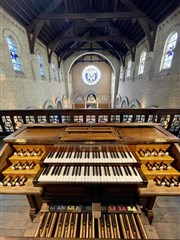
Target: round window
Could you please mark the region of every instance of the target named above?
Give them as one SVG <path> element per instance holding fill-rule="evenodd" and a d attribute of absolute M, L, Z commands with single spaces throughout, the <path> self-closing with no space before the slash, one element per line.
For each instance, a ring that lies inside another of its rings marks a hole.
<path fill-rule="evenodd" d="M 94 65 L 90 65 L 86 67 L 85 67 L 83 71 L 82 72 L 82 78 L 85 83 L 89 85 L 94 85 L 100 80 L 101 74 L 100 70 L 95 66 Z"/>

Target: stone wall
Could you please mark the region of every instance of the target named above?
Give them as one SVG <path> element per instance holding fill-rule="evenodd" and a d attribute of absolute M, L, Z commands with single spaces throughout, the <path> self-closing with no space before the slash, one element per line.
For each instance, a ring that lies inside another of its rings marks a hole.
<path fill-rule="evenodd" d="M 35 45 L 35 54 L 30 54 L 28 41 L 26 31 L 27 30 L 17 22 L 2 9 L 0 7 L 0 18 L 1 22 L 0 27 L 0 47 L 1 51 L 0 64 L 0 88 L 1 92 L 0 99 L 0 109 L 15 109 L 38 108 L 58 108 L 59 106 L 63 106 L 63 99 L 65 95 L 65 90 L 64 79 L 60 78 L 60 71 L 58 68 L 58 64 L 56 55 L 52 55 L 52 61 L 56 67 L 57 73 L 57 79 L 56 81 L 52 79 L 52 73 L 51 66 L 48 62 L 47 57 L 47 51 L 45 46 L 41 42 L 37 41 Z M 23 72 L 18 72 L 14 71 L 7 43 L 7 36 L 11 36 L 16 43 L 19 51 L 20 56 L 22 60 Z M 45 72 L 45 77 L 41 77 L 39 72 L 39 68 L 36 56 L 38 50 L 43 57 Z M 63 62 L 60 67 L 63 68 Z"/>
<path fill-rule="evenodd" d="M 126 108 L 131 107 L 131 105 L 138 107 L 139 106 L 145 108 L 149 107 L 170 108 L 174 108 L 179 107 L 180 99 L 180 37 L 180 8 L 179 8 L 167 18 L 158 26 L 155 43 L 154 50 L 153 52 L 148 52 L 146 61 L 145 66 L 145 74 L 138 76 L 138 71 L 140 55 L 144 48 L 148 48 L 148 44 L 147 39 L 143 39 L 138 45 L 136 49 L 136 56 L 134 66 L 134 70 L 133 77 L 129 79 L 122 79 L 119 83 L 118 93 L 116 96 L 116 107 L 121 107 Z M 167 38 L 172 31 L 178 31 L 178 40 L 176 44 L 176 48 L 171 68 L 167 70 L 160 71 L 160 65 L 164 47 L 165 42 Z M 128 59 L 129 55 L 125 58 Z"/>

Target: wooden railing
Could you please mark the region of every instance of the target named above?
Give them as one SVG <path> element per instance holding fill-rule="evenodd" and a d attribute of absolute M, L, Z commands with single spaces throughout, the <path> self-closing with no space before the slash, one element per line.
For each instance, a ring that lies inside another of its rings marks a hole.
<path fill-rule="evenodd" d="M 18 129 L 22 124 L 41 123 L 77 123 L 88 123 L 90 124 L 102 122 L 106 123 L 111 122 L 149 122 L 160 123 L 166 129 L 175 135 L 180 137 L 180 109 L 61 109 L 57 110 L 53 109 L 51 110 L 45 109 L 35 110 L 29 109 L 31 110 L 0 110 L 0 136 L 6 136 Z"/>

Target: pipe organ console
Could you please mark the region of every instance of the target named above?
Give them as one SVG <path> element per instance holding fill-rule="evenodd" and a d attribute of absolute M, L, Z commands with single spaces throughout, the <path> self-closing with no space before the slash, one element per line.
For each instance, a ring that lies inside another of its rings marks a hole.
<path fill-rule="evenodd" d="M 148 239 L 148 234 L 141 219 L 145 213 L 150 223 L 153 218 L 153 206 L 157 196 L 180 195 L 180 152 L 179 143 L 180 139 L 172 135 L 158 124 L 128 123 L 110 123 L 108 124 L 38 124 L 26 125 L 4 139 L 5 144 L 1 151 L 0 180 L 0 190 L 2 194 L 25 194 L 30 204 L 30 215 L 32 219 L 38 214 L 40 219 L 33 234 L 36 237 L 73 238 L 77 239 L 84 238 Z"/>

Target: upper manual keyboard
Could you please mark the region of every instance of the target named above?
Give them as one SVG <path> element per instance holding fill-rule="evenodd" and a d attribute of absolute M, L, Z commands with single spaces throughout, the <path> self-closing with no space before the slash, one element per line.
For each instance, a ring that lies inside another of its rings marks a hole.
<path fill-rule="evenodd" d="M 80 148 L 82 147 L 74 146 L 64 146 L 60 145 L 62 146 L 54 146 L 53 148 L 48 154 L 44 161 L 44 163 L 136 163 L 137 161 L 130 150 L 129 150 L 127 146 L 93 146 L 91 147 L 87 146 Z"/>

